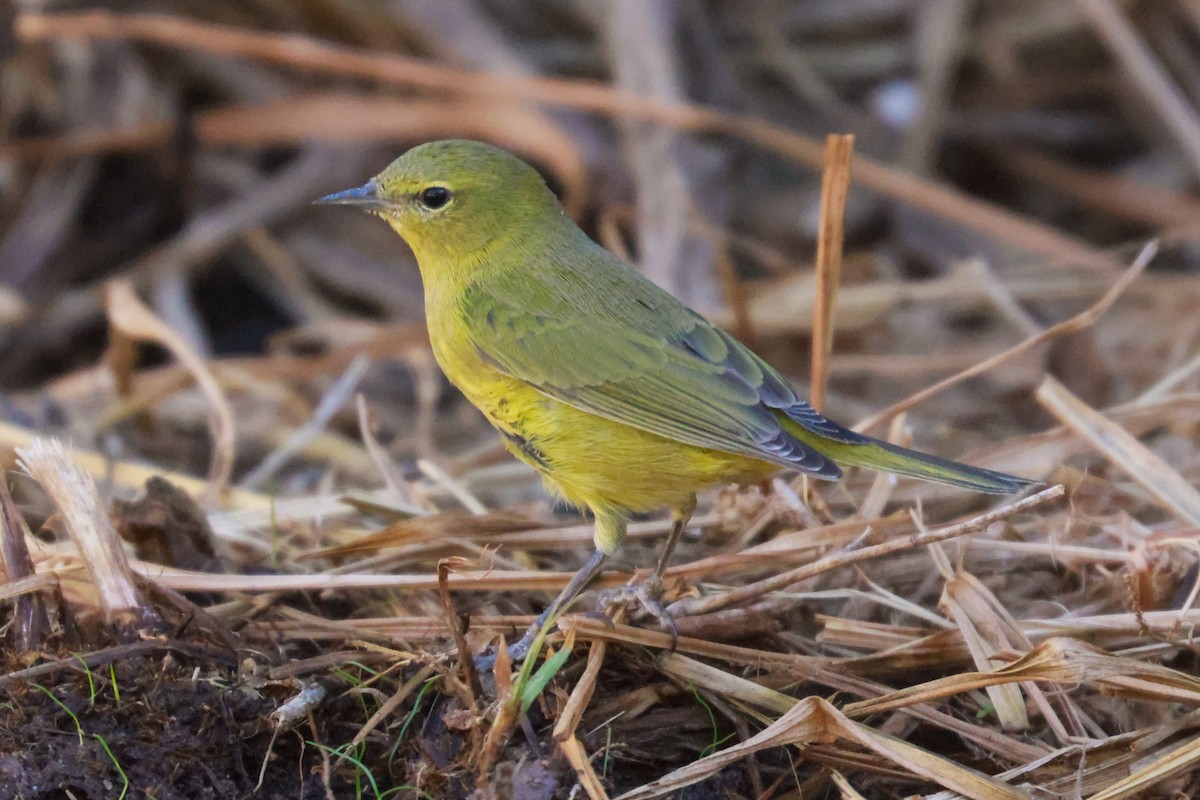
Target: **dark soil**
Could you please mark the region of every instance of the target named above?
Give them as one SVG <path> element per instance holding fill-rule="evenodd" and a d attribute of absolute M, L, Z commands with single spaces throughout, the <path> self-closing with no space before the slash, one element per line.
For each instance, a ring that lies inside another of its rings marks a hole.
<path fill-rule="evenodd" d="M 518 731 L 508 750 L 511 759 L 496 766 L 487 789 L 477 790 L 468 755 L 469 734 L 446 726 L 462 709 L 454 699 L 431 691 L 431 698 L 392 715 L 393 727 L 375 732 L 339 766 L 337 756 L 379 704 L 378 699 L 416 672 L 401 670 L 375 684 L 380 692 L 356 691 L 354 685 L 371 676 L 372 668 L 350 662 L 323 674 L 343 676 L 343 683 L 326 680 L 327 696 L 292 728 L 278 731 L 272 714 L 304 685 L 294 678 L 271 679 L 244 653 L 240 671 L 233 653 L 194 643 L 159 639 L 80 654 L 61 652 L 57 662 L 42 658 L 33 664 L 9 663 L 0 712 L 0 800 L 152 798 L 159 800 L 357 798 L 511 798 L 515 800 L 556 800 L 569 797 L 575 782 L 569 766 L 559 757 L 530 758 L 530 752 L 553 753 L 549 723 L 534 708 L 530 728 L 540 741 L 532 743 Z M 691 695 L 682 694 L 676 707 L 663 707 L 622 732 L 621 743 L 605 753 L 603 774 L 614 795 L 651 779 L 669 763 L 700 754 L 714 737 L 729 734 L 704 713 Z M 749 789 L 746 772 L 740 765 L 684 791 L 686 800 L 729 797 L 728 791 Z M 588 742 L 590 747 L 604 749 L 604 741 Z"/>
<path fill-rule="evenodd" d="M 282 685 L 253 688 L 228 666 L 170 651 L 164 646 L 160 651 L 120 659 L 86 670 L 77 658 L 64 652 L 58 669 L 39 680 L 9 681 L 0 719 L 0 799 L 153 797 L 161 800 L 244 797 L 252 793 L 266 762 L 257 798 L 317 798 L 327 796 L 320 768 L 322 751 L 305 740 L 323 741 L 347 713 L 356 712 L 353 703 L 339 703 L 314 719 L 316 729 L 283 733 L 272 742 L 273 725 L 268 715 L 279 705 Z M 329 783 L 333 797 L 355 797 L 354 781 L 335 774 Z"/>

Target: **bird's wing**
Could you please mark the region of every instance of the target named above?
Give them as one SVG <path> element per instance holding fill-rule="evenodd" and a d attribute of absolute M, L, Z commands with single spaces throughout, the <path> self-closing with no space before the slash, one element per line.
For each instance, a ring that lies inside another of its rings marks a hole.
<path fill-rule="evenodd" d="M 495 282 L 469 287 L 461 297 L 460 310 L 477 351 L 496 368 L 575 408 L 684 443 L 763 460 L 830 479 L 841 475 L 836 464 L 789 433 L 780 414 L 815 434 L 839 442 L 861 442 L 864 438 L 828 420 L 798 398 L 782 376 L 743 345 L 631 270 L 624 274 L 557 272 L 531 287 L 528 282 Z"/>

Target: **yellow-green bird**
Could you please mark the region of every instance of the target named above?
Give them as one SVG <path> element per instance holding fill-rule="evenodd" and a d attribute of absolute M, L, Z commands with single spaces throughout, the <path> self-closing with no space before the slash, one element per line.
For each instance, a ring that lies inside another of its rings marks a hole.
<path fill-rule="evenodd" d="M 696 490 L 721 484 L 757 482 L 784 468 L 831 480 L 841 476 L 839 464 L 877 469 L 988 493 L 1010 493 L 1034 482 L 912 451 L 853 432 L 818 413 L 764 360 L 598 245 L 567 216 L 538 172 L 509 153 L 479 142 L 452 139 L 416 146 L 363 186 L 319 199 L 319 203 L 359 206 L 383 218 L 412 247 L 422 275 L 427 321 L 434 356 L 450 381 L 486 416 L 514 455 L 538 471 L 551 492 L 595 515 L 594 553 L 513 652 L 521 657 L 539 626 L 552 619 L 585 588 L 624 539 L 630 514 L 669 508 L 675 521 L 655 571 L 644 585 L 652 596 L 695 504 Z"/>

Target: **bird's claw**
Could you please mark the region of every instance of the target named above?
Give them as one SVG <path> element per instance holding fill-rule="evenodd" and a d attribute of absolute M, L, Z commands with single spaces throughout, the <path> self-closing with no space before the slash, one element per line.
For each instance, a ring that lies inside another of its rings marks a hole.
<path fill-rule="evenodd" d="M 603 624 L 608 631 L 615 631 L 615 623 L 612 617 L 600 609 L 594 609 L 588 612 L 583 615 L 586 619 L 595 620 Z"/>
<path fill-rule="evenodd" d="M 524 660 L 532 646 L 538 632 L 540 621 L 526 631 L 521 639 L 506 646 L 507 653 L 511 663 L 518 664 Z M 494 669 L 499 656 L 499 645 L 490 647 L 483 653 L 474 657 L 475 670 L 482 672 L 490 672 Z"/>
<path fill-rule="evenodd" d="M 678 639 L 678 630 L 673 615 L 667 609 L 662 600 L 664 588 L 660 577 L 652 575 L 635 585 L 623 587 L 617 590 L 616 595 L 610 595 L 609 603 L 631 604 L 635 603 L 656 619 L 662 629 L 671 636 L 670 652 L 674 652 Z"/>

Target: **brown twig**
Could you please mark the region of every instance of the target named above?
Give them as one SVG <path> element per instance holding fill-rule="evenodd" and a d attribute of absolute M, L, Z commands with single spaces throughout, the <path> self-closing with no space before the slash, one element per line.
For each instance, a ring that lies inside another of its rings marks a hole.
<path fill-rule="evenodd" d="M 1145 245 L 1127 269 L 1095 304 L 1079 314 L 1052 326 L 1008 349 L 925 388 L 861 421 L 854 426 L 854 431 L 865 432 L 889 420 L 894 416 L 965 380 L 983 374 L 1047 341 L 1088 328 L 1104 315 L 1145 269 L 1158 253 L 1158 241 L 1151 241 Z"/>
<path fill-rule="evenodd" d="M 434 665 L 427 665 L 418 671 L 395 691 L 360 728 L 349 743 L 343 750 L 334 764 L 335 770 L 341 766 L 348 754 L 362 742 L 404 702 L 412 693 L 418 689 L 435 670 Z"/>
<path fill-rule="evenodd" d="M 18 510 L 9 491 L 5 476 L 0 472 L 0 582 L 9 585 L 37 574 L 27 546 L 28 527 Z M 49 619 L 47 615 L 42 593 L 20 594 L 13 599 L 14 609 L 14 631 L 13 646 L 16 653 L 27 653 L 35 650 L 41 646 L 43 638 L 49 630 Z"/>
<path fill-rule="evenodd" d="M 836 296 L 840 280 L 843 251 L 845 211 L 850 182 L 850 170 L 854 144 L 853 135 L 830 135 L 826 142 L 820 202 L 820 219 L 815 268 L 816 272 L 812 350 L 810 403 L 818 412 L 823 408 L 833 343 Z"/>
<path fill-rule="evenodd" d="M 92 478 L 73 461 L 60 440 L 34 439 L 28 447 L 18 449 L 19 465 L 40 484 L 54 502 L 72 539 L 79 549 L 95 584 L 106 620 L 132 636 L 141 625 L 157 623 L 158 616 L 151 606 L 145 602 L 138 588 L 136 573 L 132 570 L 121 540 L 114 527 Z"/>
<path fill-rule="evenodd" d="M 1035 394 L 1042 406 L 1079 435 L 1088 441 L 1160 503 L 1165 508 L 1180 518 L 1194 525 L 1200 525 L 1200 494 L 1187 480 L 1122 427 L 1087 405 L 1052 377 L 1047 376 Z"/>
<path fill-rule="evenodd" d="M 472 710 L 477 707 L 478 698 L 483 694 L 479 678 L 475 669 L 473 656 L 466 642 L 465 635 L 450 594 L 448 577 L 452 566 L 462 564 L 466 560 L 459 558 L 444 558 L 438 561 L 437 571 L 438 581 L 438 591 L 457 650 L 464 683 L 470 690 Z"/>
<path fill-rule="evenodd" d="M 1035 507 L 1065 494 L 1064 486 L 1053 486 L 1030 496 L 959 523 L 925 532 L 913 534 L 856 550 L 838 552 L 817 561 L 719 595 L 676 601 L 668 610 L 677 617 L 711 613 L 734 604 L 743 603 L 773 591 L 780 591 L 793 584 L 822 573 L 889 554 L 954 538 L 984 529 L 993 523 Z"/>
<path fill-rule="evenodd" d="M 580 782 L 591 800 L 608 800 L 608 796 L 600 782 L 576 734 L 579 723 L 594 693 L 607 650 L 607 640 L 592 640 L 585 669 L 577 682 L 560 714 L 553 731 L 553 735 L 563 754 L 576 772 Z M 623 606 L 614 618 L 614 624 L 619 624 L 624 614 Z"/>

